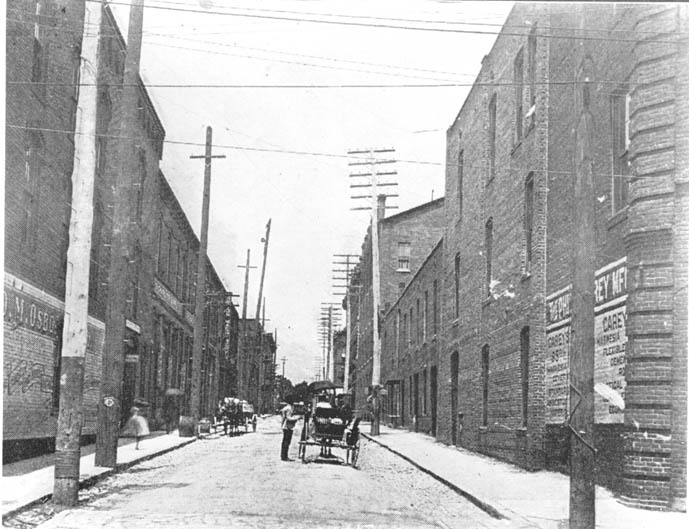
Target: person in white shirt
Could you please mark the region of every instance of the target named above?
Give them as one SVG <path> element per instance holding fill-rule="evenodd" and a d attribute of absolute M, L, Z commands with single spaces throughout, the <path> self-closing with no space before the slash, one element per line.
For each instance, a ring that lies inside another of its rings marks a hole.
<path fill-rule="evenodd" d="M 281 449 L 281 460 L 286 461 L 292 461 L 288 457 L 288 453 L 293 433 L 294 428 L 298 419 L 298 418 L 294 413 L 294 409 L 292 405 L 294 401 L 293 396 L 287 396 L 285 399 L 287 405 L 281 409 L 282 423 L 282 429 L 283 435 Z"/>

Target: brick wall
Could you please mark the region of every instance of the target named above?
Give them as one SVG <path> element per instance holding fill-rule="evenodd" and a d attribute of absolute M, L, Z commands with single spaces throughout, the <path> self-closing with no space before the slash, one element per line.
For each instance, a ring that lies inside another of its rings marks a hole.
<path fill-rule="evenodd" d="M 405 286 L 421 265 L 440 238 L 443 230 L 444 216 L 443 199 L 440 198 L 381 220 L 379 224 L 380 268 L 381 298 L 380 296 L 381 338 L 384 311 L 392 305 L 401 292 L 400 283 Z M 361 258 L 357 273 L 357 279 L 360 286 L 352 297 L 353 326 L 352 339 L 356 346 L 352 346 L 352 362 L 355 368 L 350 370 L 351 382 L 355 409 L 365 409 L 366 399 L 372 379 L 373 323 L 372 266 L 370 232 L 370 228 L 363 242 Z M 398 270 L 398 242 L 410 242 L 409 270 Z"/>
<path fill-rule="evenodd" d="M 381 374 L 382 384 L 387 387 L 388 394 L 383 403 L 383 420 L 395 426 L 402 426 L 434 435 L 438 410 L 433 405 L 437 400 L 437 392 L 433 394 L 432 389 L 437 388 L 436 381 L 432 380 L 437 368 L 438 344 L 440 327 L 434 330 L 434 284 L 439 286 L 442 275 L 442 242 L 439 242 L 412 278 L 401 295 L 385 314 L 383 333 Z M 439 320 L 440 303 L 437 303 L 438 312 L 435 316 Z M 405 389 L 403 397 L 401 389 L 403 380 Z M 409 315 L 413 313 L 414 317 L 411 324 Z M 404 328 L 405 317 L 407 324 Z"/>
<path fill-rule="evenodd" d="M 548 93 L 542 80 L 547 79 L 548 39 L 537 39 L 534 94 L 527 85 L 522 93 L 521 139 L 518 135 L 516 119 L 516 91 L 513 85 L 516 54 L 522 49 L 524 80 L 528 80 L 530 50 L 526 33 L 524 37 L 500 36 L 489 56 L 485 57 L 476 83 L 447 134 L 446 215 L 443 285 L 442 336 L 439 358 L 439 415 L 438 438 L 529 466 L 540 466 L 543 460 L 543 384 L 544 361 L 543 346 L 545 273 L 546 159 Z M 526 426 L 523 421 L 522 370 L 520 347 L 522 329 L 529 326 L 530 338 Z M 527 264 L 525 230 L 525 186 L 530 173 L 533 179 L 533 223 L 531 261 Z M 514 11 L 508 23 L 527 26 L 527 22 L 547 25 L 544 10 L 529 5 Z M 490 171 L 489 105 L 495 96 L 495 171 Z M 492 290 L 487 291 L 486 226 L 490 219 L 492 223 Z M 481 357 L 484 346 L 488 347 L 487 423 L 483 425 L 483 381 Z M 455 261 L 459 263 L 459 306 L 455 307 Z M 460 202 L 460 151 L 462 155 L 461 207 Z M 536 111 L 528 114 L 533 97 Z M 457 371 L 453 373 L 453 354 L 456 358 Z"/>
<path fill-rule="evenodd" d="M 572 232 L 577 226 L 577 206 L 573 201 L 575 176 L 585 160 L 593 168 L 596 203 L 595 267 L 601 275 L 616 267 L 629 274 L 622 293 L 606 305 L 597 308 L 597 322 L 609 313 L 626 314 L 626 327 L 615 338 L 628 348 L 619 365 L 605 365 L 603 353 L 596 353 L 600 380 L 619 385 L 627 403 L 624 412 L 607 405 L 599 396 L 594 441 L 598 447 L 598 481 L 626 493 L 631 504 L 680 508 L 686 492 L 686 162 L 687 107 L 686 98 L 678 96 L 687 59 L 686 48 L 668 41 L 687 23 L 680 7 L 595 5 L 577 8 L 519 4 L 506 22 L 511 27 L 535 27 L 536 45 L 535 90 L 531 84 L 529 31 L 522 36 L 501 34 L 484 62 L 476 82 L 447 134 L 442 329 L 439 356 L 439 399 L 438 438 L 530 467 L 565 468 L 568 451 L 563 425 L 567 413 L 554 414 L 546 393 L 549 365 L 546 325 L 546 298 L 572 284 Z M 613 113 L 614 98 L 628 89 L 631 95 L 631 173 L 621 179 L 615 177 Z M 515 71 L 521 49 L 523 69 L 521 136 L 517 131 Z M 528 388 L 525 401 L 524 359 L 520 356 L 522 328 L 529 327 Z M 527 263 L 526 219 L 533 215 L 531 263 Z M 533 210 L 526 208 L 525 184 L 530 173 L 533 180 Z M 491 244 L 493 290 L 487 288 L 487 245 Z M 627 203 L 622 202 L 612 183 L 629 183 Z M 459 305 L 455 306 L 456 263 L 459 276 Z M 489 219 L 492 223 L 492 242 L 485 237 Z M 591 38 L 590 33 L 614 35 L 618 38 Z M 494 104 L 495 126 L 490 122 Z"/>

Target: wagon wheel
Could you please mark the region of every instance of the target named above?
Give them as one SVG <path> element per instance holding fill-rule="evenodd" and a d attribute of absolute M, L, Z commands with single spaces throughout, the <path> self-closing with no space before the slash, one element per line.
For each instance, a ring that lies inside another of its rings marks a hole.
<path fill-rule="evenodd" d="M 307 462 L 305 461 L 306 445 L 303 443 L 299 443 L 299 457 L 303 463 Z"/>
<path fill-rule="evenodd" d="M 352 448 L 351 449 L 350 460 L 350 464 L 352 468 L 356 468 L 359 452 L 359 445 L 358 443 Z"/>

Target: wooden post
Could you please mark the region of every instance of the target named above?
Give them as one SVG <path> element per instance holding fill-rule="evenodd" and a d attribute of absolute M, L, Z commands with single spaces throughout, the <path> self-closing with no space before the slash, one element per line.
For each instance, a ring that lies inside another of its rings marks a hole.
<path fill-rule="evenodd" d="M 97 56 L 103 6 L 101 2 L 92 3 L 86 2 L 85 8 L 80 70 L 80 78 L 83 83 L 79 95 L 76 119 L 72 198 L 71 202 L 72 212 L 70 221 L 65 294 L 65 310 L 61 359 L 59 411 L 57 424 L 53 500 L 56 504 L 70 506 L 77 504 L 79 485 L 80 461 L 80 439 L 83 422 L 83 385 L 87 336 L 89 274 L 90 270 L 91 237 L 93 218 L 93 199 L 96 163 Z"/>
<path fill-rule="evenodd" d="M 225 155 L 212 155 L 212 128 L 207 125 L 206 134 L 205 154 L 200 156 L 189 156 L 193 159 L 203 159 L 205 163 L 200 238 L 197 265 L 194 323 L 193 328 L 192 371 L 190 409 L 194 432 L 197 432 L 197 424 L 200 417 L 201 393 L 201 366 L 203 358 L 204 332 L 204 311 L 206 304 L 206 261 L 208 237 L 211 173 L 212 158 L 225 158 Z"/>
<path fill-rule="evenodd" d="M 116 467 L 118 437 L 122 412 L 121 407 L 122 383 L 124 367 L 125 314 L 130 270 L 130 207 L 133 175 L 138 171 L 136 139 L 138 135 L 138 79 L 143 21 L 143 0 L 131 0 L 122 95 L 120 129 L 120 150 L 121 166 L 117 172 L 114 191 L 113 231 L 108 281 L 105 340 L 102 368 L 101 388 L 98 414 L 95 464 L 99 466 L 112 468 Z"/>

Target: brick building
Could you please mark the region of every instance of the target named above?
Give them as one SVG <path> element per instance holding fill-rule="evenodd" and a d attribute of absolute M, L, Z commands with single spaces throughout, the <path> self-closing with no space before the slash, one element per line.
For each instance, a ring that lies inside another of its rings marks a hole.
<path fill-rule="evenodd" d="M 75 120 L 84 3 L 70 3 L 64 10 L 55 0 L 40 0 L 33 2 L 8 2 L 7 57 L 5 224 L 3 435 L 4 460 L 53 449 L 59 400 L 59 381 L 66 261 L 71 204 Z M 192 292 L 198 242 L 159 168 L 165 132 L 143 84 L 139 81 L 138 128 L 130 133 L 138 135 L 138 168 L 129 197 L 131 226 L 129 282 L 125 318 L 126 331 L 122 410 L 126 413 L 136 397 L 151 402 L 150 416 L 155 419 L 165 389 L 185 375 L 180 374 L 188 363 L 190 331 L 189 312 L 183 307 Z M 97 155 L 89 294 L 89 319 L 84 388 L 84 438 L 94 440 L 101 375 L 112 227 L 112 185 L 120 165 L 119 144 L 112 138 L 118 136 L 125 44 L 109 9 L 103 10 L 99 63 L 96 151 Z M 211 410 L 222 366 L 224 300 L 228 293 L 209 262 L 208 291 L 219 296 L 209 297 L 204 382 L 204 409 Z M 163 237 L 173 233 L 179 245 L 164 246 Z M 170 232 L 164 232 L 162 218 L 172 226 Z M 233 338 L 229 337 L 228 354 L 232 351 Z"/>
<path fill-rule="evenodd" d="M 274 392 L 275 362 L 277 346 L 274 334 L 265 332 L 263 323 L 248 318 L 245 320 L 239 319 L 239 332 L 237 364 L 238 368 L 237 389 L 236 397 L 253 403 L 258 413 L 269 413 L 272 409 L 274 398 Z"/>
<path fill-rule="evenodd" d="M 442 279 L 443 261 L 442 240 L 440 240 L 414 275 L 396 302 L 386 311 L 382 332 L 382 351 L 381 382 L 388 392 L 382 403 L 382 421 L 394 426 L 402 426 L 434 435 L 437 427 L 438 351 L 439 353 L 441 294 L 440 287 Z"/>
<path fill-rule="evenodd" d="M 419 268 L 442 234 L 444 219 L 443 199 L 440 198 L 389 217 L 384 218 L 384 200 L 379 206 L 380 285 L 381 291 L 379 317 L 383 316 L 404 289 L 413 275 Z M 373 323 L 372 264 L 370 234 L 370 229 L 362 245 L 362 256 L 354 277 L 353 283 L 358 284 L 357 293 L 350 296 L 352 320 L 352 338 L 350 366 L 351 390 L 353 394 L 355 407 L 360 408 L 364 407 L 372 379 Z"/>
<path fill-rule="evenodd" d="M 601 5 L 573 6 L 519 4 L 514 8 L 490 53 L 484 58 L 478 78 L 447 134 L 446 210 L 441 351 L 439 355 L 438 438 L 533 468 L 567 464 L 565 425 L 569 411 L 568 366 L 573 247 L 571 233 L 577 229 L 577 207 L 573 199 L 577 178 L 592 178 L 596 197 L 595 384 L 607 386 L 625 399 L 623 410 L 596 392 L 594 442 L 597 448 L 598 480 L 620 491 L 631 504 L 682 509 L 686 494 L 687 196 L 687 99 L 681 86 L 686 83 L 687 47 L 675 38 L 687 26 L 686 6 Z"/>

